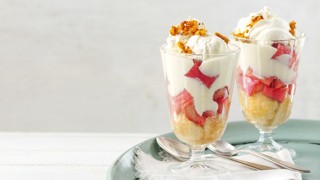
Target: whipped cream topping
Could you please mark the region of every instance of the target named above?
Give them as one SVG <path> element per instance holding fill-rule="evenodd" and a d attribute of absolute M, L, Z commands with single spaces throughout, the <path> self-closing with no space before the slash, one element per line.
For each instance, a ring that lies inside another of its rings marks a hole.
<path fill-rule="evenodd" d="M 190 36 L 188 35 L 174 35 L 176 36 L 169 35 L 169 36 L 166 40 L 167 45 L 167 49 L 172 51 L 181 53 L 181 50 L 178 45 L 178 42 L 182 42 L 182 43 L 186 44 L 190 38 Z"/>
<path fill-rule="evenodd" d="M 260 12 L 252 13 L 249 16 L 239 19 L 237 27 L 234 32 L 236 34 L 241 33 L 246 37 L 250 39 L 261 40 L 281 40 L 292 39 L 296 38 L 290 33 L 290 28 L 291 30 L 289 23 L 281 18 L 271 13 L 270 9 L 268 7 L 264 7 Z M 262 18 L 251 26 L 252 24 L 252 20 L 254 17 L 258 17 L 261 16 Z"/>
<path fill-rule="evenodd" d="M 187 46 L 192 50 L 193 54 L 215 54 L 226 53 L 228 50 L 227 44 L 220 38 L 214 35 L 215 36 L 211 35 L 205 36 L 194 35 L 187 41 L 186 46 Z"/>
<path fill-rule="evenodd" d="M 183 53 L 181 49 L 178 45 L 178 42 L 182 42 L 186 46 L 191 49 L 193 55 L 194 54 L 211 54 L 216 53 L 214 54 L 226 53 L 228 50 L 227 44 L 220 38 L 213 34 L 206 33 L 205 35 L 198 35 L 196 34 L 192 35 L 186 34 L 188 35 L 181 34 L 173 35 L 169 34 L 169 36 L 166 41 L 168 50 L 171 50 L 176 52 Z M 190 21 L 194 20 L 198 22 L 198 29 L 202 29 L 205 30 L 206 28 L 205 24 L 193 18 L 190 18 L 186 21 Z"/>

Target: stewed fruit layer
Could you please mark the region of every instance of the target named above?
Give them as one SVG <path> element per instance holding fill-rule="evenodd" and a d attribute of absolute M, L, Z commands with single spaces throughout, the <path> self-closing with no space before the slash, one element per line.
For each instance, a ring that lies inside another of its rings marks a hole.
<path fill-rule="evenodd" d="M 199 145 L 208 144 L 217 140 L 221 137 L 225 129 L 227 121 L 227 118 L 220 115 L 216 117 L 210 117 L 206 118 L 204 124 L 201 126 L 197 124 L 192 121 L 183 113 L 178 113 L 171 121 L 173 128 L 173 130 L 178 139 L 186 143 L 193 145 Z"/>
<path fill-rule="evenodd" d="M 291 95 L 295 93 L 295 82 L 294 82 L 290 84 L 286 84 L 276 77 L 270 76 L 272 77 L 268 77 L 260 78 L 254 75 L 252 70 L 251 68 L 247 69 L 245 73 L 244 74 L 240 68 L 238 68 L 237 71 L 236 78 L 238 87 L 244 91 L 247 97 L 248 96 L 252 96 L 255 94 L 260 92 L 271 99 L 275 100 L 281 103 L 282 102 L 286 99 L 286 97 Z"/>
<path fill-rule="evenodd" d="M 207 144 L 219 139 L 221 136 L 226 126 L 227 116 L 229 110 L 230 104 L 228 88 L 226 86 L 215 91 L 213 95 L 211 100 L 217 103 L 218 107 L 216 111 L 208 110 L 200 114 L 196 110 L 194 101 L 192 95 L 186 90 L 184 90 L 179 94 L 173 97 L 169 96 L 170 107 L 171 115 L 171 123 L 174 131 L 177 137 L 182 141 L 189 144 L 196 145 Z"/>

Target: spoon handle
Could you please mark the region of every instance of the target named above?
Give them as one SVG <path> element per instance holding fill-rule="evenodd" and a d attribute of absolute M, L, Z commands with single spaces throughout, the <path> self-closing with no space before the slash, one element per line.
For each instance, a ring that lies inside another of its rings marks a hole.
<path fill-rule="evenodd" d="M 278 165 L 278 166 L 292 170 L 298 171 L 304 173 L 310 173 L 311 171 L 298 166 L 288 162 L 280 160 L 262 153 L 259 153 L 254 151 L 242 149 L 238 151 L 241 152 L 245 152 L 261 158 L 271 162 Z"/>
<path fill-rule="evenodd" d="M 228 157 L 230 156 L 226 156 L 219 154 L 213 154 L 216 156 L 226 159 L 239 163 L 248 167 L 254 170 L 268 170 L 277 169 L 272 167 L 271 167 L 255 163 L 254 163 L 247 161 L 241 160 L 234 158 Z"/>

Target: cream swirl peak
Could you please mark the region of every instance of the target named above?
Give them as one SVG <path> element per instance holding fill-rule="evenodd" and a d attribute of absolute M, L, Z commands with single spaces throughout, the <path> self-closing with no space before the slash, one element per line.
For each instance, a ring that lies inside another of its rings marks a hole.
<path fill-rule="evenodd" d="M 293 20 L 289 23 L 283 19 L 271 13 L 270 9 L 268 7 L 264 7 L 260 12 L 252 13 L 248 16 L 240 19 L 236 28 L 233 35 L 238 37 L 259 40 L 286 40 L 295 38 L 295 32 L 296 24 Z"/>
<path fill-rule="evenodd" d="M 227 44 L 229 40 L 226 37 L 219 33 L 211 34 L 207 33 L 207 30 L 205 24 L 193 18 L 189 18 L 188 20 L 182 22 L 176 26 L 172 26 L 169 32 L 169 36 L 166 41 L 168 50 L 172 50 L 176 52 L 188 54 L 216 54 L 225 53 L 229 50 Z"/>

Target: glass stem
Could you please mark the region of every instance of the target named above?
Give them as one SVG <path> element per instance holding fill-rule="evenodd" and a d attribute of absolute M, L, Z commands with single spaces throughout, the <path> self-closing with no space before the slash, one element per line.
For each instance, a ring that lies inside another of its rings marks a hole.
<path fill-rule="evenodd" d="M 204 153 L 205 147 L 198 147 L 195 146 L 192 148 L 192 152 L 190 160 L 194 162 L 195 163 L 203 163 L 205 160 Z"/>
<path fill-rule="evenodd" d="M 266 131 L 260 130 L 260 136 L 258 142 L 259 142 L 263 144 L 272 144 L 274 141 L 272 136 L 273 134 L 272 130 L 268 131 Z"/>

